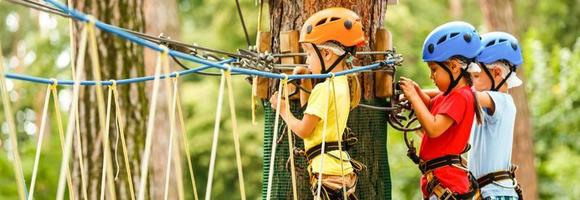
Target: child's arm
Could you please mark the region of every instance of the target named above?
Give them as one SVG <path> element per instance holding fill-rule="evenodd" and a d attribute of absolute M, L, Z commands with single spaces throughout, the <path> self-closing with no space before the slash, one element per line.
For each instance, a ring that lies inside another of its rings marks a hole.
<path fill-rule="evenodd" d="M 305 114 L 302 120 L 296 118 L 286 106 L 286 100 L 281 98 L 281 102 L 277 102 L 279 93 L 275 92 L 270 98 L 271 108 L 276 109 L 277 104 L 280 103 L 280 115 L 293 132 L 301 138 L 309 137 L 312 133 L 318 122 L 321 119 L 315 115 Z"/>
<path fill-rule="evenodd" d="M 298 88 L 295 88 L 300 90 L 299 94 L 300 100 L 300 105 L 303 106 L 308 102 L 308 97 L 309 99 L 310 94 Z M 301 79 L 300 81 L 300 85 L 305 89 L 309 91 L 312 91 L 312 84 L 311 79 Z M 303 67 L 297 67 L 293 69 L 293 74 L 310 74 L 310 72 L 307 68 Z"/>
<path fill-rule="evenodd" d="M 418 119 L 429 138 L 435 138 L 439 136 L 453 124 L 454 122 L 452 118 L 446 115 L 439 114 L 435 115 L 431 114 L 423 100 L 417 92 L 412 82 L 409 81 L 409 79 L 401 79 L 399 83 L 407 99 L 410 101 Z"/>
<path fill-rule="evenodd" d="M 488 109 L 488 113 L 493 114 L 495 109 L 495 104 L 493 100 L 487 92 L 476 92 L 476 96 L 480 106 L 483 108 L 487 108 Z"/>

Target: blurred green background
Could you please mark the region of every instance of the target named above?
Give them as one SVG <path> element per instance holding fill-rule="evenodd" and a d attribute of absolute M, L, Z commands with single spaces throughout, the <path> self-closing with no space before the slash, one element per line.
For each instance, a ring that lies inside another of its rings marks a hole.
<path fill-rule="evenodd" d="M 531 1 L 516 0 L 514 4 L 516 24 L 519 33 L 518 37 L 523 48 L 527 81 L 525 85 L 527 91 L 534 135 L 535 159 L 538 178 L 538 191 L 541 199 L 577 199 L 580 195 L 580 171 L 580 121 L 580 58 L 580 0 Z M 5 63 L 9 72 L 63 79 L 70 77 L 69 37 L 68 21 L 63 18 L 34 11 L 5 2 L 0 2 L 0 35 Z M 385 25 L 393 34 L 394 45 L 405 57 L 405 62 L 398 74 L 412 78 L 425 87 L 433 87 L 428 77 L 428 68 L 420 60 L 422 42 L 427 34 L 438 25 L 452 20 L 448 1 L 415 0 L 411 1 L 402 0 L 397 6 L 388 6 Z M 181 25 L 181 41 L 231 51 L 246 47 L 242 28 L 236 14 L 235 1 L 217 0 L 212 1 L 190 0 L 178 0 L 178 14 Z M 195 76 L 183 77 L 182 90 L 182 97 L 193 163 L 199 191 L 203 196 L 209 160 L 211 138 L 219 78 Z M 258 112 L 258 124 L 252 125 L 250 111 L 250 86 L 239 76 L 236 80 L 236 99 L 241 137 L 247 195 L 251 199 L 260 199 L 263 121 L 260 109 Z M 17 122 L 20 152 L 27 180 L 31 174 L 43 94 L 47 86 L 25 82 L 8 80 L 8 87 Z M 401 134 L 389 129 L 388 146 L 394 199 L 419 199 L 419 172 L 407 157 Z M 222 136 L 220 142 L 214 187 L 215 199 L 223 199 L 229 196 L 237 182 L 233 152 L 228 111 L 224 112 L 222 123 Z M 60 157 L 60 150 L 55 120 L 51 120 L 51 130 L 43 151 L 37 188 L 37 199 L 52 199 L 56 190 Z M 13 199 L 17 193 L 10 163 L 7 125 L 2 114 L 0 141 L 0 199 Z M 484 32 L 479 4 L 477 0 L 463 0 L 461 19 L 471 23 Z M 258 8 L 253 0 L 241 0 L 251 40 L 255 40 Z M 61 87 L 59 103 L 66 106 L 70 99 L 71 88 Z"/>

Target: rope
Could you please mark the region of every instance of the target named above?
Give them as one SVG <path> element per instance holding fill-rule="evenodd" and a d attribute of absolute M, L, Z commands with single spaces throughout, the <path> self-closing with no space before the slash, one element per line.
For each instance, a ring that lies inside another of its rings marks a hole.
<path fill-rule="evenodd" d="M 10 104 L 9 95 L 7 90 L 5 77 L 4 74 L 5 69 L 4 66 L 4 58 L 0 49 L 0 88 L 4 109 L 4 113 L 8 124 L 10 141 L 11 141 L 11 150 L 14 161 L 13 162 L 13 168 L 18 190 L 19 198 L 20 200 L 24 200 L 26 197 L 26 187 L 24 178 L 22 170 L 22 166 L 20 158 L 18 151 L 18 146 L 17 142 L 16 129 L 14 119 L 12 115 L 12 109 Z"/>
<path fill-rule="evenodd" d="M 109 198 L 116 200 L 116 195 L 111 156 L 109 135 L 110 129 L 108 128 L 111 120 L 107 120 L 105 115 L 109 115 L 110 119 L 110 105 L 107 106 L 109 111 L 105 111 L 104 95 L 101 87 L 96 87 L 97 104 L 97 108 L 99 119 L 100 130 L 104 132 L 103 135 L 103 165 L 102 176 L 106 176 L 107 184 L 102 184 L 102 187 L 108 186 Z M 101 72 L 99 60 L 98 55 L 98 48 L 96 39 L 95 26 L 96 19 L 89 15 L 88 19 L 87 30 L 89 37 L 89 41 L 90 47 L 89 51 L 91 60 L 93 78 L 98 81 L 102 80 L 100 72 Z M 101 86 L 99 81 L 96 86 Z M 101 199 L 103 199 L 103 195 L 101 195 Z M 110 96 L 108 101 L 110 102 Z"/>
<path fill-rule="evenodd" d="M 266 200 L 270 200 L 271 198 L 271 193 L 273 180 L 274 170 L 274 164 L 276 152 L 278 131 L 279 122 L 280 114 L 280 104 L 282 95 L 280 93 L 277 98 L 277 102 L 274 123 L 273 135 L 271 153 L 270 163 L 268 177 Z M 281 80 L 278 87 L 278 91 L 282 91 L 283 83 Z M 289 153 L 292 154 L 292 152 Z"/>
<path fill-rule="evenodd" d="M 40 127 L 39 130 L 39 134 L 36 149 L 35 157 L 33 166 L 33 170 L 31 180 L 29 192 L 28 196 L 28 200 L 33 200 L 35 186 L 40 156 L 42 146 L 47 118 L 48 107 L 49 103 L 51 90 L 50 89 L 51 86 L 47 86 L 45 98 L 43 106 L 43 108 Z"/>
<path fill-rule="evenodd" d="M 338 113 L 336 95 L 336 89 L 334 79 L 335 78 L 331 78 L 330 81 L 332 89 L 331 88 L 332 93 L 332 97 L 334 102 L 335 116 L 336 121 L 337 119 L 336 128 L 336 132 L 338 140 L 339 151 L 339 155 L 341 170 L 342 187 L 343 193 L 343 200 L 347 200 L 347 193 L 345 179 L 344 168 L 343 164 L 344 164 L 343 158 L 342 139 L 340 132 L 341 132 L 338 123 Z"/>
<path fill-rule="evenodd" d="M 177 151 L 173 151 L 173 160 L 175 167 L 175 176 L 179 178 L 176 179 L 177 184 L 178 194 L 178 198 L 181 200 L 185 199 L 184 198 L 185 193 L 184 195 L 183 176 L 182 172 L 183 173 L 181 157 L 179 149 L 179 145 Z M 176 107 L 181 105 L 178 104 L 179 99 L 177 98 L 179 98 L 178 93 L 179 95 L 178 88 L 179 76 L 176 76 L 176 77 L 171 80 L 173 80 L 174 88 L 174 99 L 176 106 Z M 175 137 L 174 136 L 173 142 L 176 142 L 178 145 L 179 137 L 179 136 Z M 180 121 L 182 118 L 183 120 L 183 116 L 179 116 Z M 172 113 L 176 113 L 176 112 L 175 109 Z M 185 138 L 184 136 L 182 140 L 186 139 Z M 177 112 L 178 114 L 182 114 L 179 112 Z M 174 124 L 175 127 L 178 124 Z"/>
<path fill-rule="evenodd" d="M 244 182 L 243 169 L 241 159 L 241 154 L 239 141 L 239 137 L 235 107 L 234 95 L 233 90 L 233 85 L 231 79 L 231 69 L 228 64 L 228 69 L 225 73 L 226 80 L 228 87 L 229 106 L 231 115 L 232 127 L 232 131 L 236 156 L 236 160 L 238 173 L 239 186 L 240 186 L 241 199 L 244 200 L 246 199 L 245 187 Z"/>
<path fill-rule="evenodd" d="M 138 200 L 144 200 L 145 198 L 147 177 L 148 177 L 148 168 L 150 155 L 155 121 L 155 117 L 159 90 L 160 75 L 162 62 L 168 58 L 168 48 L 163 46 L 164 50 L 157 59 L 157 63 L 155 69 L 155 78 L 153 84 L 153 90 L 151 100 L 151 104 L 149 110 L 147 129 L 146 136 L 145 147 L 143 155 L 143 159 L 141 163 L 141 173 L 139 191 L 138 196 Z"/>
<path fill-rule="evenodd" d="M 324 160 L 325 148 L 327 127 L 328 121 L 328 113 L 330 101 L 330 97 L 329 95 L 327 102 L 327 106 L 325 110 L 323 128 L 322 135 L 321 152 L 320 167 L 320 171 L 318 174 L 317 194 L 316 195 L 319 200 L 320 198 L 321 189 L 322 183 L 322 175 Z M 328 79 L 332 82 L 335 76 L 335 74 L 331 72 L 328 73 L 332 76 Z M 328 90 L 328 94 L 332 93 L 331 92 L 331 88 L 329 85 Z"/>
<path fill-rule="evenodd" d="M 80 93 L 80 81 L 84 67 L 85 55 L 86 51 L 87 39 L 88 32 L 86 27 L 82 30 L 79 51 L 76 66 L 76 75 L 72 77 L 75 78 L 73 89 L 73 98 L 71 103 L 71 107 L 69 111 L 69 116 L 77 116 L 77 117 L 72 120 L 69 119 L 67 126 L 67 129 L 65 141 L 65 147 L 63 152 L 63 156 L 61 162 L 61 166 L 59 174 L 59 179 L 56 197 L 57 200 L 64 200 L 64 174 L 68 169 L 68 165 L 72 147 L 73 131 L 75 128 L 75 123 L 78 123 L 76 119 L 78 118 L 78 102 Z M 77 134 L 78 132 L 78 124 L 77 126 Z"/>
<path fill-rule="evenodd" d="M 297 195 L 298 195 L 297 191 L 296 180 L 296 174 L 293 149 L 294 148 L 293 139 L 293 134 L 291 130 L 290 126 L 286 125 L 287 129 L 289 153 L 290 157 L 291 169 L 291 176 L 293 195 L 293 200 L 297 200 Z M 290 105 L 289 100 L 290 102 L 288 87 L 288 79 L 286 78 L 287 79 L 283 79 L 284 89 L 284 93 L 286 101 L 286 106 L 288 113 L 290 110 Z"/>
<path fill-rule="evenodd" d="M 119 103 L 118 96 L 117 86 L 115 82 L 114 81 L 112 86 L 111 86 L 113 97 L 115 102 L 115 106 L 116 116 L 115 115 L 117 126 L 117 131 L 121 140 L 121 144 L 123 152 L 124 163 L 126 172 L 128 179 L 129 191 L 131 199 L 131 200 L 135 200 L 135 190 L 134 190 L 132 174 L 130 164 L 128 158 L 128 153 L 125 136 L 124 131 L 124 127 L 122 121 L 123 117 L 121 111 Z"/>
<path fill-rule="evenodd" d="M 194 192 L 194 196 L 195 200 L 198 200 L 198 193 L 197 189 L 191 161 L 191 156 L 189 150 L 189 146 L 186 131 L 181 105 L 180 96 L 178 92 L 176 98 L 177 104 L 177 108 L 180 125 L 182 129 L 181 131 L 182 135 L 182 144 L 186 155 L 190 177 L 192 184 L 192 191 Z"/>
<path fill-rule="evenodd" d="M 54 80 L 54 84 L 50 85 L 49 87 L 52 92 L 53 100 L 53 104 L 56 115 L 57 124 L 60 142 L 61 144 L 61 148 L 64 152 L 64 142 L 65 144 L 64 136 L 64 132 L 62 122 L 62 118 L 60 113 L 60 109 L 58 103 L 58 92 L 57 90 L 58 82 Z M 73 187 L 70 169 L 67 168 L 67 173 L 66 175 L 69 192 L 69 198 L 74 200 Z"/>
<path fill-rule="evenodd" d="M 170 79 L 164 79 L 165 83 L 165 89 L 168 95 L 167 106 L 168 110 L 169 118 L 170 131 L 169 138 L 168 150 L 167 159 L 165 179 L 164 198 L 166 200 L 168 199 L 169 180 L 171 169 L 171 162 L 173 147 L 173 141 L 175 129 L 175 123 L 176 105 L 175 98 L 177 90 L 176 85 L 177 84 L 173 84 L 173 89 Z M 162 67 L 167 75 L 170 71 L 169 66 L 169 62 L 168 58 L 161 61 L 163 62 Z"/>
<path fill-rule="evenodd" d="M 75 120 L 77 139 L 77 156 L 78 160 L 81 179 L 81 190 L 84 200 L 88 199 L 88 196 L 86 182 L 84 167 L 84 161 L 83 157 L 82 144 L 80 130 L 80 122 L 78 110 L 74 114 Z M 71 62 L 71 73 L 73 77 L 73 80 L 76 80 L 75 73 L 76 75 L 75 68 L 75 64 L 76 56 L 74 51 L 76 48 L 76 41 L 74 37 L 74 21 L 72 18 L 68 18 L 69 24 L 69 39 L 71 59 L 74 62 Z M 67 0 L 67 3 L 70 7 L 72 4 L 72 0 Z M 40 5 L 47 6 L 42 4 Z"/>
<path fill-rule="evenodd" d="M 248 33 L 243 16 L 241 8 L 239 2 L 239 0 L 235 0 L 237 9 L 239 15 L 243 30 L 244 30 L 245 38 L 248 46 L 252 46 L 251 45 Z"/>
<path fill-rule="evenodd" d="M 255 98 L 257 94 L 257 86 L 258 78 L 259 77 L 255 76 L 252 78 L 252 82 L 251 89 L 252 87 L 251 96 L 251 105 L 252 125 L 256 125 L 256 98 Z"/>
<path fill-rule="evenodd" d="M 222 70 L 222 76 L 220 80 L 220 84 L 219 88 L 216 112 L 215 120 L 214 125 L 214 130 L 212 144 L 212 148 L 210 158 L 210 162 L 208 176 L 208 182 L 206 187 L 206 191 L 205 200 L 210 200 L 211 198 L 211 192 L 212 188 L 213 176 L 215 165 L 215 161 L 217 152 L 217 148 L 219 132 L 220 123 L 222 108 L 223 101 L 223 97 L 225 82 L 225 74 L 226 72 Z"/>

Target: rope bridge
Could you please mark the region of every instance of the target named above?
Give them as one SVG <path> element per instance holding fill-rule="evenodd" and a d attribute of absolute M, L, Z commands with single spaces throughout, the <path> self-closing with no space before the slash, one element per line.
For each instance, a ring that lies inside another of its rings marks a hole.
<path fill-rule="evenodd" d="M 109 148 L 109 129 L 111 121 L 111 115 L 115 115 L 118 134 L 116 145 L 120 139 L 127 176 L 132 180 L 129 166 L 121 113 L 118 102 L 117 85 L 153 81 L 153 86 L 147 126 L 147 130 L 140 177 L 139 186 L 135 186 L 129 181 L 131 199 L 145 200 L 147 177 L 159 90 L 164 79 L 164 89 L 169 93 L 167 104 L 168 112 L 173 114 L 169 116 L 170 130 L 170 141 L 167 153 L 167 166 L 164 193 L 167 200 L 171 164 L 180 165 L 171 161 L 174 150 L 173 143 L 177 141 L 175 135 L 178 131 L 185 137 L 183 113 L 179 99 L 178 79 L 183 76 L 194 74 L 202 74 L 209 69 L 219 69 L 221 74 L 215 122 L 205 199 L 210 199 L 217 148 L 224 92 L 227 91 L 231 117 L 241 199 L 245 199 L 245 191 L 241 161 L 240 148 L 231 75 L 259 76 L 280 80 L 279 91 L 286 87 L 289 80 L 300 79 L 328 79 L 332 82 L 334 77 L 384 68 L 392 68 L 402 62 L 401 58 L 392 56 L 383 61 L 335 73 L 322 74 L 290 75 L 275 73 L 264 68 L 255 69 L 239 63 L 269 64 L 262 54 L 236 54 L 189 45 L 161 38 L 153 38 L 144 34 L 128 30 L 101 22 L 93 17 L 68 7 L 54 0 L 44 0 L 54 7 L 28 0 L 11 0 L 9 1 L 43 11 L 74 19 L 86 23 L 81 34 L 78 58 L 73 66 L 73 80 L 61 80 L 10 73 L 4 74 L 3 58 L 0 51 L 0 86 L 5 113 L 8 124 L 13 157 L 13 166 L 20 199 L 33 199 L 42 143 L 45 129 L 50 98 L 58 99 L 57 86 L 73 86 L 73 97 L 69 114 L 70 118 L 64 129 L 56 100 L 53 106 L 56 114 L 61 146 L 63 152 L 56 199 L 64 199 L 65 184 L 72 191 L 72 181 L 69 165 L 73 144 L 73 134 L 77 139 L 74 147 L 76 151 L 81 151 L 78 109 L 80 86 L 96 86 L 98 115 L 103 139 L 103 145 Z M 39 135 L 30 185 L 26 186 L 18 150 L 15 127 L 7 91 L 5 78 L 48 85 L 43 108 Z M 116 80 L 102 80 L 99 73 L 100 69 L 95 32 L 96 28 L 155 51 L 159 52 L 154 75 Z M 292 187 L 290 196 L 297 198 L 296 184 L 304 184 L 305 176 L 295 172 L 294 162 L 299 166 L 306 166 L 304 159 L 294 159 L 289 153 L 294 145 L 292 134 L 288 134 L 288 141 L 281 144 L 289 146 L 288 151 L 282 151 L 282 156 L 276 154 L 277 135 L 280 130 L 278 108 L 275 113 L 267 103 L 263 103 L 266 110 L 266 127 L 264 141 L 264 178 L 263 191 L 268 199 L 288 198 L 288 194 L 271 194 L 272 188 L 281 186 L 291 178 Z M 104 148 L 103 159 L 101 198 L 108 192 L 109 198 L 115 199 L 114 177 L 119 175 L 118 159 L 114 162 L 108 148 Z M 177 58 L 201 64 L 200 67 L 173 72 L 169 71 L 169 57 Z M 226 55 L 230 58 L 212 59 L 208 56 L 201 56 L 191 52 L 183 52 L 168 47 L 177 45 Z M 369 118 L 386 118 L 386 112 L 380 110 L 375 116 L 362 116 L 355 111 L 351 116 L 349 122 L 352 126 L 360 125 L 378 128 L 380 124 L 371 124 L 357 123 L 356 120 L 369 120 Z M 370 178 L 374 180 L 374 184 L 390 185 L 387 160 L 381 160 L 380 165 L 381 177 L 360 177 L 363 181 Z M 88 50 L 94 77 L 90 80 L 83 79 L 84 59 Z M 83 199 L 87 199 L 86 177 L 82 160 L 82 154 L 78 154 Z M 195 199 L 198 199 L 197 191 L 189 151 L 185 150 Z M 280 167 L 280 160 L 291 156 L 291 174 L 287 174 L 282 170 L 274 171 Z M 377 143 L 375 152 L 386 158 L 386 144 Z M 365 152 L 359 152 L 355 146 L 352 153 L 355 158 Z M 379 134 L 380 138 L 375 138 L 376 141 L 386 141 L 386 134 Z M 188 149 L 187 139 L 178 144 L 184 149 Z M 106 101 L 102 86 L 108 86 L 108 93 Z M 386 106 L 376 102 L 366 102 L 378 106 Z M 117 174 L 114 173 L 113 164 L 117 165 Z M 303 143 L 298 140 L 295 145 L 300 147 Z M 71 191 L 68 199 L 75 199 Z M 369 134 L 358 137 L 376 137 Z M 183 129 L 177 131 L 178 124 Z M 286 55 L 274 55 L 281 58 Z M 115 112 L 110 111 L 115 105 Z M 373 191 L 362 191 L 361 194 Z M 358 195 L 364 199 L 365 195 Z M 288 92 L 284 92 L 287 98 Z"/>

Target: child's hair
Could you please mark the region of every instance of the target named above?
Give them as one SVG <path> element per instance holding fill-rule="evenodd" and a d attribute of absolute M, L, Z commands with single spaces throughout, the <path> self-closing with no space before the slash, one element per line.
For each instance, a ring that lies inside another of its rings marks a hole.
<path fill-rule="evenodd" d="M 469 86 L 473 86 L 473 81 L 469 73 L 468 73 L 466 69 L 465 71 L 463 66 L 471 64 L 471 61 L 463 57 L 459 56 L 455 56 L 448 60 L 443 63 L 447 66 L 451 66 L 452 62 L 452 60 L 456 60 L 461 66 L 460 67 L 462 68 L 461 73 L 463 74 L 462 76 L 466 81 Z M 471 89 L 473 97 L 474 97 L 474 111 L 476 116 L 476 120 L 478 124 L 482 124 L 483 120 L 483 116 L 480 105 L 477 98 L 475 91 Z"/>
<path fill-rule="evenodd" d="M 335 41 L 330 41 L 318 46 L 321 48 L 327 49 L 337 55 L 347 54 L 348 59 L 339 61 L 344 64 L 345 70 L 352 68 L 352 59 L 354 56 L 356 48 L 354 47 L 346 47 L 339 43 Z M 361 97 L 361 89 L 357 74 L 348 74 L 347 77 L 349 85 L 350 101 L 350 108 L 351 110 L 355 108 L 359 105 Z"/>

